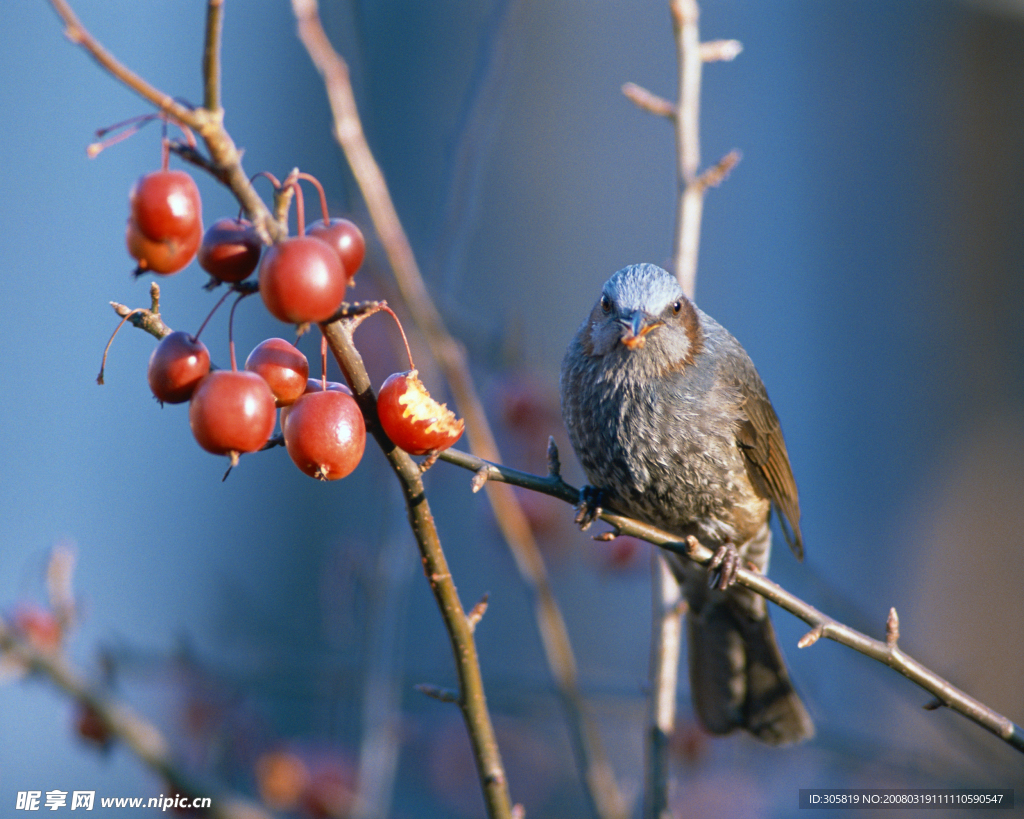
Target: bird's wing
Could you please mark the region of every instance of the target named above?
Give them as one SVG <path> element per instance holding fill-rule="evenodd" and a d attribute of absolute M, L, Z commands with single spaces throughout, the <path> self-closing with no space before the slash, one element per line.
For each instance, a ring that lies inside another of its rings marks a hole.
<path fill-rule="evenodd" d="M 787 541 L 798 559 L 802 560 L 803 552 L 798 491 L 789 460 L 780 424 L 763 384 L 748 356 L 742 350 L 736 342 L 741 354 L 725 357 L 729 363 L 723 368 L 722 376 L 738 391 L 741 398 L 740 411 L 741 415 L 737 435 L 737 445 L 744 456 L 752 482 L 763 491 L 780 513 L 780 524 Z"/>

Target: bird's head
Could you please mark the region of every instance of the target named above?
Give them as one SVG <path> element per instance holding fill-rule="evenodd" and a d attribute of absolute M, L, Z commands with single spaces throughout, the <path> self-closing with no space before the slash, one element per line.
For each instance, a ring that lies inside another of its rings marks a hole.
<path fill-rule="evenodd" d="M 665 270 L 652 264 L 636 264 L 619 270 L 605 283 L 600 297 L 591 314 L 589 322 L 589 351 L 596 356 L 605 356 L 617 350 L 627 354 L 664 355 L 668 367 L 683 366 L 692 362 L 701 345 L 701 332 L 699 316 L 693 304 L 684 294 L 677 280 Z"/>

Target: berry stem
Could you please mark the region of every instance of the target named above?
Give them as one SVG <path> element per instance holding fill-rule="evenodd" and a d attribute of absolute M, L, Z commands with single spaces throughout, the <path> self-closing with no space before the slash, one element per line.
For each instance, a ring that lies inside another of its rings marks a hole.
<path fill-rule="evenodd" d="M 95 134 L 99 141 L 90 144 L 87 148 L 87 154 L 90 158 L 94 158 L 102 151 L 132 136 L 151 121 L 159 117 L 159 114 L 152 113 L 133 117 L 97 130 Z M 106 136 L 113 133 L 113 136 Z"/>
<path fill-rule="evenodd" d="M 231 368 L 233 372 L 237 371 L 235 347 L 233 336 L 233 320 L 235 309 L 241 300 L 252 293 L 254 291 L 242 291 L 236 300 L 233 304 L 229 313 L 228 333 L 229 343 L 229 349 Z M 227 293 L 221 300 L 222 303 Z M 229 290 L 228 293 L 236 291 Z"/>
<path fill-rule="evenodd" d="M 321 378 L 322 386 L 322 390 L 326 392 L 327 390 L 326 370 L 327 352 L 328 346 L 326 337 L 321 331 L 321 356 L 322 374 Z"/>
<path fill-rule="evenodd" d="M 187 145 L 193 150 L 197 150 L 197 142 L 193 131 L 186 125 L 172 121 L 163 112 L 156 112 L 132 117 L 114 124 L 96 130 L 95 135 L 100 141 L 92 143 L 87 147 L 87 155 L 92 159 L 105 149 L 132 136 L 151 121 L 159 120 L 163 123 L 162 138 L 162 170 L 168 170 L 170 146 L 167 136 L 167 124 L 174 124 L 180 129 L 185 138 Z M 113 132 L 119 132 L 108 138 L 102 139 Z"/>
<path fill-rule="evenodd" d="M 170 148 L 167 133 L 167 122 L 165 118 L 162 122 L 161 155 L 161 170 L 165 172 L 168 171 L 169 165 Z"/>
<path fill-rule="evenodd" d="M 311 174 L 304 172 L 298 172 L 294 175 L 296 179 L 303 179 L 313 184 L 318 190 L 320 199 L 323 217 L 323 221 L 325 225 L 330 225 L 330 220 L 327 201 L 324 189 L 319 180 Z"/>
<path fill-rule="evenodd" d="M 385 302 L 381 302 L 379 309 L 389 314 L 394 320 L 400 332 L 409 362 L 410 370 L 416 370 L 409 343 L 403 327 L 398 317 L 395 313 Z"/>
<path fill-rule="evenodd" d="M 214 306 L 193 337 L 196 341 L 214 314 L 220 307 L 226 299 L 234 290 L 229 288 Z"/>
<path fill-rule="evenodd" d="M 101 367 L 96 380 L 99 385 L 104 385 L 104 372 L 108 353 L 117 334 L 127 320 L 133 315 L 145 311 L 145 308 L 135 308 L 124 315 L 113 332 L 104 350 L 101 363 Z"/>
<path fill-rule="evenodd" d="M 271 172 L 265 171 L 258 171 L 248 178 L 250 185 L 259 177 L 263 177 L 271 181 L 275 189 L 275 190 L 280 189 L 281 185 L 280 181 Z"/>

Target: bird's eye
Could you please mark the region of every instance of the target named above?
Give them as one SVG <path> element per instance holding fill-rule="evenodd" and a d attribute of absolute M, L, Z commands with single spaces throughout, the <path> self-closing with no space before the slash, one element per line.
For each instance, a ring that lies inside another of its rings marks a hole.
<path fill-rule="evenodd" d="M 674 315 L 678 315 L 682 309 L 682 301 L 677 299 L 672 305 L 672 310 Z"/>
<path fill-rule="evenodd" d="M 612 303 L 610 298 L 606 295 L 602 295 L 600 302 L 601 309 L 606 314 L 611 312 L 612 307 Z"/>

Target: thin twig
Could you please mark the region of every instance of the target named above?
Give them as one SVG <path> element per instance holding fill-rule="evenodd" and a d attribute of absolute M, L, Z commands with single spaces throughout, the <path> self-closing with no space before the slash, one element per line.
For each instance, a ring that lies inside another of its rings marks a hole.
<path fill-rule="evenodd" d="M 201 163 L 201 167 L 219 169 L 214 175 L 230 188 L 265 241 L 276 241 L 288 234 L 286 228 L 277 223 L 250 183 L 241 163 L 241 154 L 223 125 L 223 110 L 202 107 L 190 108 L 148 83 L 120 62 L 95 39 L 81 23 L 65 0 L 50 0 L 51 4 L 64 23 L 66 34 L 71 42 L 83 48 L 96 62 L 116 79 L 160 110 L 170 119 L 195 131 L 202 137 L 210 155 L 210 163 Z M 208 28 L 207 41 L 212 36 Z M 210 85 L 204 77 L 204 85 Z"/>
<path fill-rule="evenodd" d="M 934 696 L 940 703 L 961 714 L 992 733 L 1019 751 L 1024 752 L 1024 730 L 1009 719 L 975 699 L 899 649 L 894 640 L 895 624 L 890 615 L 887 635 L 892 644 L 871 638 L 823 613 L 757 572 L 742 567 L 737 570 L 737 582 L 759 594 L 813 627 L 798 645 L 802 648 L 811 646 L 821 637 L 826 637 L 892 668 Z M 491 463 L 459 450 L 448 449 L 439 458 L 476 474 L 486 474 L 490 481 L 500 481 L 548 495 L 573 504 L 579 499 L 579 490 L 568 484 L 558 475 L 539 476 Z M 636 537 L 705 565 L 713 559 L 713 552 L 692 539 L 684 543 L 676 536 L 657 528 L 603 509 L 599 516 L 621 534 Z"/>
<path fill-rule="evenodd" d="M 462 345 L 451 336 L 425 285 L 410 244 L 399 219 L 382 172 L 366 142 L 346 63 L 330 44 L 320 22 L 316 0 L 292 0 L 300 38 L 323 77 L 334 119 L 334 132 L 361 191 L 407 307 L 444 374 L 465 421 L 470 449 L 487 460 L 500 461 L 500 454 L 473 381 Z M 585 714 L 577 680 L 577 669 L 567 629 L 548 578 L 547 570 L 528 521 L 515 495 L 503 487 L 487 484 L 488 495 L 497 522 L 511 550 L 521 576 L 534 597 L 535 614 L 546 655 L 564 705 L 577 759 L 587 785 L 585 792 L 596 815 L 605 819 L 619 819 L 628 813 L 602 749 L 597 731 Z"/>
<path fill-rule="evenodd" d="M 692 298 L 695 291 L 697 258 L 703 201 L 703 190 L 695 185 L 700 162 L 699 119 L 702 67 L 698 24 L 699 10 L 696 0 L 669 0 L 677 44 L 679 96 L 676 111 L 677 178 L 680 192 L 677 210 L 675 240 L 674 271 L 685 293 Z"/>
<path fill-rule="evenodd" d="M 739 41 L 732 39 L 726 40 L 705 41 L 700 44 L 700 55 L 703 62 L 730 61 L 734 60 L 742 51 L 743 47 Z"/>
<path fill-rule="evenodd" d="M 204 93 L 204 107 L 210 111 L 219 111 L 221 107 L 221 61 L 220 57 L 221 49 L 223 18 L 223 0 L 207 0 L 207 11 L 203 61 Z"/>
<path fill-rule="evenodd" d="M 652 114 L 674 120 L 676 115 L 676 105 L 672 102 L 661 97 L 633 82 L 627 82 L 622 87 L 622 93 L 640 109 Z"/>

